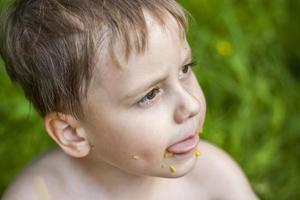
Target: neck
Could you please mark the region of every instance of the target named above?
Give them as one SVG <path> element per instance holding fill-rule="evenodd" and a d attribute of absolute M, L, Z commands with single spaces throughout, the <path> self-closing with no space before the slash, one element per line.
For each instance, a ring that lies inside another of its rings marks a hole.
<path fill-rule="evenodd" d="M 87 156 L 83 158 L 78 159 L 69 157 L 71 164 L 76 168 L 74 172 L 78 174 L 81 182 L 86 182 L 90 185 L 95 186 L 95 191 L 99 191 L 103 192 L 112 199 L 127 199 L 127 195 L 129 199 L 145 199 L 147 198 L 152 199 L 154 194 L 158 194 L 169 179 L 148 176 L 144 176 L 132 174 L 126 172 L 105 162 L 94 161 Z"/>

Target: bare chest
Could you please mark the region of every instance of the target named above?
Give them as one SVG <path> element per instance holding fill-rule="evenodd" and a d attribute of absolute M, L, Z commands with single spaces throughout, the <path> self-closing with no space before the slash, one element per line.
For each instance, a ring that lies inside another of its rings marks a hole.
<path fill-rule="evenodd" d="M 210 199 L 208 195 L 202 188 L 195 185 L 185 184 L 187 185 L 181 185 L 171 184 L 167 186 L 153 192 L 145 191 L 145 193 L 138 193 L 134 190 L 131 189 L 117 190 L 113 187 L 108 188 L 104 189 L 97 189 L 90 185 L 73 186 L 61 187 L 60 191 L 57 187 L 55 198 L 52 199 L 62 200 L 66 200 L 70 199 L 75 200 L 97 200 L 101 199 L 110 200 L 133 200 L 137 199 L 150 200 L 164 200 L 168 199 L 177 200 L 181 200 L 185 199 L 192 200 L 208 200 Z"/>

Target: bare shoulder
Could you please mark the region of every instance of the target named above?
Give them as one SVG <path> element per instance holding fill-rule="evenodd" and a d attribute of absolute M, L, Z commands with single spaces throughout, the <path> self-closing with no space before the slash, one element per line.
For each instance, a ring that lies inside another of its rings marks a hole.
<path fill-rule="evenodd" d="M 199 148 L 201 152 L 201 156 L 200 156 L 196 166 L 192 173 L 192 176 L 197 178 L 200 182 L 200 187 L 203 187 L 209 193 L 212 198 L 220 199 L 241 200 L 251 200 L 258 199 L 252 190 L 247 178 L 241 169 L 238 165 L 225 151 L 218 147 L 205 141 L 200 141 Z"/>
<path fill-rule="evenodd" d="M 53 163 L 60 163 L 56 161 L 59 159 L 57 155 L 57 149 L 53 149 L 46 152 L 41 155 L 27 166 L 22 171 L 15 179 L 10 185 L 4 193 L 3 200 L 18 200 L 29 199 L 33 200 L 42 199 L 50 199 L 49 188 L 49 184 L 56 184 L 59 182 L 56 177 L 60 177 L 58 173 L 62 173 L 57 170 L 57 167 L 54 167 Z"/>

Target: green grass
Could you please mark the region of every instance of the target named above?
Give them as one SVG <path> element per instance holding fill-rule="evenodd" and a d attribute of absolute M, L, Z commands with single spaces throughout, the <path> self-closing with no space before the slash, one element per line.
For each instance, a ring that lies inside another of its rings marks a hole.
<path fill-rule="evenodd" d="M 300 199 L 300 193 L 300 101 L 300 71 L 299 67 L 300 61 L 299 34 L 300 2 L 289 0 L 266 0 L 262 1 L 254 0 L 237 1 L 231 0 L 194 0 L 184 1 L 179 1 L 191 12 L 194 17 L 191 21 L 189 40 L 194 52 L 194 56 L 200 66 L 196 72 L 207 101 L 207 116 L 205 126 L 204 138 L 222 147 L 236 160 L 248 176 L 252 186 L 261 199 Z M 1 86 L 0 99 L 0 166 L 1 172 L 0 193 L 23 166 L 36 156 L 40 152 L 50 147 L 53 143 L 46 134 L 41 120 L 23 96 L 21 89 L 10 82 L 1 63 L 0 68 L 0 82 Z"/>
<path fill-rule="evenodd" d="M 248 176 L 255 190 L 261 199 L 299 199 L 300 195 L 299 173 L 300 165 L 299 149 L 300 135 L 300 121 L 299 108 L 300 100 L 299 87 L 300 73 L 299 66 L 300 51 L 296 44 L 300 44 L 298 34 L 300 25 L 297 20 L 299 16 L 297 6 L 299 9 L 299 1 L 283 1 L 279 0 L 267 1 L 242 1 L 193 0 L 189 1 L 182 1 L 187 9 L 191 12 L 195 19 L 192 23 L 190 33 L 190 42 L 194 49 L 195 57 L 199 60 L 201 67 L 198 73 L 198 78 L 207 98 L 208 110 L 204 137 L 222 147 L 236 159 Z"/>

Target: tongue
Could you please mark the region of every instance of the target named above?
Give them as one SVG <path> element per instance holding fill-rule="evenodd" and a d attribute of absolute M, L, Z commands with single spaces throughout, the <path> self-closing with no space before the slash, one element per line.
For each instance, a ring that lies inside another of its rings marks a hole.
<path fill-rule="evenodd" d="M 196 143 L 196 137 L 192 137 L 192 138 L 187 139 L 181 142 L 175 144 L 167 148 L 167 151 L 173 153 L 178 154 L 187 152 L 191 150 L 195 147 Z"/>

